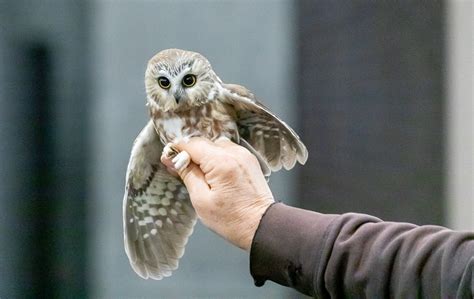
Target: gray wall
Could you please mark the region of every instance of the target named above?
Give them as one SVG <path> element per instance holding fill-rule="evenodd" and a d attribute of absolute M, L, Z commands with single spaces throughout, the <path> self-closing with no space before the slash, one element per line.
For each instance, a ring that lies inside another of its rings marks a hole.
<path fill-rule="evenodd" d="M 447 69 L 446 79 L 447 83 L 446 128 L 448 135 L 446 149 L 446 185 L 448 201 L 445 203 L 448 211 L 447 215 L 448 225 L 453 229 L 474 230 L 474 116 L 474 62 L 473 58 L 474 48 L 474 2 L 467 0 L 462 1 L 448 1 L 447 6 L 447 43 L 446 47 Z"/>
<path fill-rule="evenodd" d="M 16 213 L 18 204 L 13 201 L 7 201 L 8 198 L 17 198 L 18 194 L 21 189 L 21 174 L 15 166 L 22 154 L 26 150 L 21 147 L 21 141 L 12 137 L 15 133 L 15 128 L 12 121 L 20 115 L 15 111 L 17 107 L 9 105 L 8 100 L 12 94 L 9 90 L 8 86 L 11 82 L 8 75 L 9 70 L 7 62 L 11 56 L 11 49 L 3 42 L 0 46 L 0 139 L 10 141 L 8 142 L 0 142 L 0 156 L 3 160 L 0 169 L 0 198 L 2 198 L 0 217 L 0 243 L 3 244 L 0 253 L 0 289 L 2 294 L 7 294 L 11 296 L 18 296 L 18 287 L 15 283 L 21 276 L 21 271 L 19 270 L 20 258 L 16 254 L 19 250 L 20 246 L 19 242 L 15 240 L 15 232 L 11 227 L 19 222 L 16 217 Z M 7 22 L 9 21 L 7 7 L 5 4 L 0 2 L 0 41 L 5 41 L 8 34 L 6 27 Z M 11 157 L 11 159 L 6 159 L 6 157 Z"/>
<path fill-rule="evenodd" d="M 211 62 L 215 70 L 224 81 L 243 84 L 249 88 L 278 114 L 290 123 L 294 124 L 295 91 L 293 61 L 293 9 L 291 1 L 107 1 L 95 1 L 92 7 L 92 69 L 93 73 L 92 106 L 92 150 L 94 154 L 90 176 L 91 187 L 89 201 L 91 243 L 89 269 L 92 293 L 95 298 L 157 297 L 162 298 L 277 298 L 285 296 L 287 289 L 269 282 L 264 288 L 255 288 L 249 272 L 248 254 L 232 246 L 199 224 L 189 242 L 179 268 L 172 277 L 159 282 L 142 280 L 131 270 L 123 248 L 121 214 L 124 178 L 132 142 L 147 120 L 143 76 L 147 61 L 156 51 L 174 47 L 202 52 Z M 277 199 L 289 201 L 293 198 L 291 173 L 283 173 L 272 176 L 271 185 Z"/>

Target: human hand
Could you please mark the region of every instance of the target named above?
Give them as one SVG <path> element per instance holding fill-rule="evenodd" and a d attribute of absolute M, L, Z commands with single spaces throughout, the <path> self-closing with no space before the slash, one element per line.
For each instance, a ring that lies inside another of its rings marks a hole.
<path fill-rule="evenodd" d="M 198 216 L 207 227 L 237 246 L 245 250 L 250 250 L 252 241 L 260 221 L 267 208 L 275 201 L 263 174 L 256 157 L 246 149 L 226 139 L 219 139 L 215 143 L 203 138 L 193 138 L 188 142 L 181 142 L 173 145 L 180 151 L 185 151 L 190 155 L 192 162 L 186 167 L 177 171 L 179 175 L 183 180 L 189 192 L 192 203 Z M 162 162 L 168 166 L 172 166 L 172 162 L 162 155 Z"/>

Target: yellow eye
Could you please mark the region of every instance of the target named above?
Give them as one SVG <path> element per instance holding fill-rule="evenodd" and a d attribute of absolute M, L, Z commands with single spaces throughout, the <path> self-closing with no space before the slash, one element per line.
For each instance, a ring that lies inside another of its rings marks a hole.
<path fill-rule="evenodd" d="M 157 80 L 160 87 L 164 89 L 169 89 L 171 84 L 169 80 L 165 77 L 159 77 Z"/>
<path fill-rule="evenodd" d="M 196 81 L 196 76 L 191 74 L 186 74 L 188 75 L 185 75 L 182 81 L 183 86 L 187 87 L 191 87 L 195 85 Z"/>

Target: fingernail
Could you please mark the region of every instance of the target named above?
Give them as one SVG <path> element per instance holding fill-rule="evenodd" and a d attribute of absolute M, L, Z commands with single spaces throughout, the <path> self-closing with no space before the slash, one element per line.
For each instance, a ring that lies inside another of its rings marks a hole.
<path fill-rule="evenodd" d="M 176 155 L 171 161 L 174 163 L 176 163 L 179 159 L 179 155 Z"/>
<path fill-rule="evenodd" d="M 185 163 L 185 161 L 183 160 L 179 160 L 181 161 L 177 161 L 174 165 L 177 170 L 181 170 L 181 167 L 182 169 Z"/>
<path fill-rule="evenodd" d="M 183 151 L 184 152 L 179 153 L 173 160 L 174 165 L 175 169 L 180 170 L 183 168 L 187 167 L 190 161 L 190 158 L 188 153 Z"/>

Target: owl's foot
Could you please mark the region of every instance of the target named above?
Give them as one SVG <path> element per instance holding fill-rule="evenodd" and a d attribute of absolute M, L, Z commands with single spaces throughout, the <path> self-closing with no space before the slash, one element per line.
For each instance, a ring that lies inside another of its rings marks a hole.
<path fill-rule="evenodd" d="M 163 150 L 162 155 L 163 156 L 167 159 L 171 160 L 176 157 L 179 153 L 179 151 L 175 148 L 174 148 L 172 143 L 167 143 L 169 144 L 166 144 Z"/>

